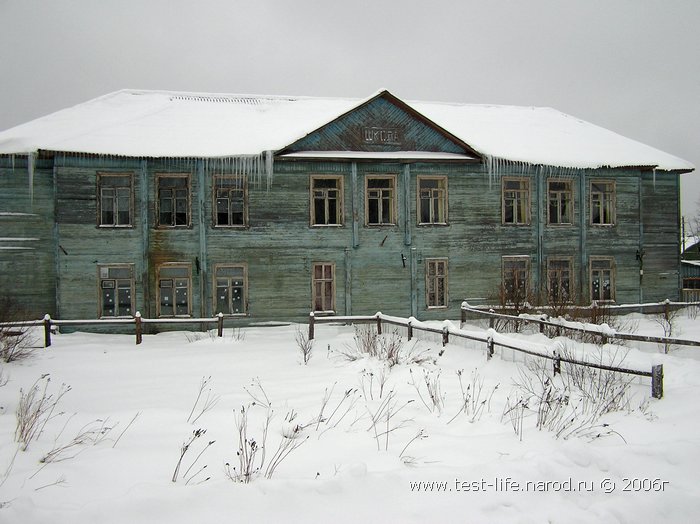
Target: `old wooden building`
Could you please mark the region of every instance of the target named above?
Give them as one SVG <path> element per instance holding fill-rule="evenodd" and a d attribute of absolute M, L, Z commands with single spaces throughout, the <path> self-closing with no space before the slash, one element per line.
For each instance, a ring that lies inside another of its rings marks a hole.
<path fill-rule="evenodd" d="M 550 300 L 635 302 L 679 298 L 679 175 L 694 169 L 688 162 L 549 108 L 405 102 L 384 90 L 364 100 L 197 94 L 125 90 L 101 97 L 0 133 L 0 288 L 34 314 L 66 319 L 132 316 L 138 309 L 144 317 L 239 316 L 246 322 L 304 319 L 311 310 L 328 314 L 386 313 L 428 319 L 458 318 L 460 302 L 483 303 L 519 295 L 540 304 Z"/>

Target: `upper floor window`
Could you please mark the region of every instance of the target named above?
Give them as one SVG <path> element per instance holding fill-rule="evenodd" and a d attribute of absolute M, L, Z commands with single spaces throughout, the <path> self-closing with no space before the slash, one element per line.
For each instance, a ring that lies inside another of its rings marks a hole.
<path fill-rule="evenodd" d="M 590 186 L 590 216 L 592 225 L 613 225 L 615 222 L 615 182 L 611 181 L 591 181 Z"/>
<path fill-rule="evenodd" d="M 571 181 L 555 180 L 548 180 L 548 224 L 573 224 L 573 193 Z"/>
<path fill-rule="evenodd" d="M 590 289 L 591 301 L 615 301 L 614 262 L 612 258 L 597 257 L 590 259 Z"/>
<path fill-rule="evenodd" d="M 502 302 L 512 304 L 521 304 L 528 300 L 530 288 L 530 258 L 527 256 L 504 256 L 502 259 Z"/>
<path fill-rule="evenodd" d="M 163 227 L 188 227 L 190 224 L 191 205 L 190 204 L 190 178 L 189 174 L 168 174 L 168 175 L 157 175 L 157 206 L 158 226 Z"/>
<path fill-rule="evenodd" d="M 337 226 L 342 225 L 343 219 L 343 190 L 342 177 L 336 176 L 314 176 L 311 176 L 310 186 L 311 190 L 311 224 L 315 226 L 326 226 L 324 225 Z"/>
<path fill-rule="evenodd" d="M 530 183 L 529 179 L 523 178 L 503 178 L 502 183 L 502 220 L 503 224 L 529 224 L 530 220 Z"/>
<path fill-rule="evenodd" d="M 216 314 L 221 313 L 225 315 L 243 315 L 247 313 L 247 278 L 246 267 L 243 265 L 222 265 L 215 266 L 215 294 L 214 305 Z"/>
<path fill-rule="evenodd" d="M 426 259 L 426 304 L 428 308 L 443 308 L 448 306 L 448 263 L 447 259 Z"/>
<path fill-rule="evenodd" d="M 98 195 L 98 221 L 100 226 L 111 227 L 117 227 L 132 226 L 133 202 L 132 194 L 133 190 L 132 179 L 132 175 L 128 174 L 105 174 L 101 173 L 97 175 Z"/>
<path fill-rule="evenodd" d="M 396 222 L 396 177 L 392 175 L 384 176 L 366 176 L 366 224 L 371 226 L 378 225 L 394 225 Z"/>
<path fill-rule="evenodd" d="M 99 284 L 99 317 L 124 317 L 133 316 L 134 308 L 134 287 L 133 264 L 117 264 L 115 265 L 104 265 L 98 266 Z"/>
<path fill-rule="evenodd" d="M 447 224 L 447 177 L 428 177 L 418 176 L 418 214 L 419 224 Z"/>
<path fill-rule="evenodd" d="M 247 189 L 245 177 L 241 176 L 215 176 L 213 183 L 214 202 L 215 206 L 214 223 L 215 227 L 245 227 L 247 224 Z"/>
<path fill-rule="evenodd" d="M 158 285 L 157 290 L 157 314 L 162 317 L 187 316 L 191 315 L 191 267 L 189 264 L 171 263 L 161 264 L 157 269 L 157 281 Z"/>

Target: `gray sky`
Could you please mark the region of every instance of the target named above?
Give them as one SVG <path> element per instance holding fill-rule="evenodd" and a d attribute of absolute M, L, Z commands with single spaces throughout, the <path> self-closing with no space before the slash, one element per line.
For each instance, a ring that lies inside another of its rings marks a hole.
<path fill-rule="evenodd" d="M 256 94 L 365 97 L 384 87 L 403 99 L 550 106 L 688 160 L 700 167 L 700 3 L 696 0 L 443 0 L 417 1 L 347 0 L 0 0 L 0 130 L 119 89 L 130 88 Z M 683 214 L 694 215 L 700 195 L 700 173 L 682 175 Z"/>

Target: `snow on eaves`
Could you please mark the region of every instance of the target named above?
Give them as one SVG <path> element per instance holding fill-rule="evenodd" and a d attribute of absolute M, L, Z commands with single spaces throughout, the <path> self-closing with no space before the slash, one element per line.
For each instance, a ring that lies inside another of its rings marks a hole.
<path fill-rule="evenodd" d="M 26 154 L 40 150 L 116 156 L 218 158 L 261 155 L 264 151 L 278 151 L 383 92 L 363 99 L 322 98 L 189 93 L 161 91 L 121 90 L 37 119 L 0 133 L 0 154 Z M 693 170 L 693 164 L 676 157 L 550 108 L 417 102 L 406 102 L 411 107 L 485 156 L 505 161 L 573 168 L 648 166 L 664 170 Z"/>

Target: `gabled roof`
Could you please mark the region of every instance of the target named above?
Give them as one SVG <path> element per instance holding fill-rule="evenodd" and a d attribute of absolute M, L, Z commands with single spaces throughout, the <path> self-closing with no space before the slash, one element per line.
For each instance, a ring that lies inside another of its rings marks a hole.
<path fill-rule="evenodd" d="M 363 100 L 352 99 L 187 93 L 163 91 L 121 90 L 0 132 L 0 154 L 28 154 L 38 150 L 137 157 L 183 157 L 208 158 L 259 155 L 266 151 L 280 151 L 319 128 L 378 96 L 394 96 L 383 90 Z M 575 168 L 644 166 L 667 170 L 691 171 L 695 167 L 687 161 L 550 108 L 419 102 L 404 102 L 394 97 L 428 122 L 461 142 L 480 155 L 510 161 Z"/>

